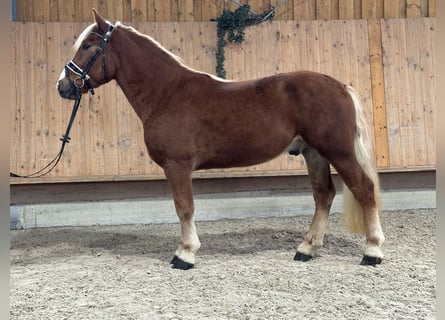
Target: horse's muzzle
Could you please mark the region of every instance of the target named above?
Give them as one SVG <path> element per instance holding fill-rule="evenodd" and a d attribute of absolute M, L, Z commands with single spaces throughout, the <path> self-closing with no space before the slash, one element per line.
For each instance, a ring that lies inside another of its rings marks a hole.
<path fill-rule="evenodd" d="M 78 97 L 78 89 L 70 78 L 66 77 L 62 77 L 58 80 L 57 85 L 57 89 L 59 93 L 59 94 L 62 98 L 72 100 L 76 100 Z"/>

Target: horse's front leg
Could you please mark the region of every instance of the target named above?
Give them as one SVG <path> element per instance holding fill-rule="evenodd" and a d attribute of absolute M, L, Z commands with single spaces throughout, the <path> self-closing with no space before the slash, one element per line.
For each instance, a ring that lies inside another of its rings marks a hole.
<path fill-rule="evenodd" d="M 194 221 L 194 209 L 192 185 L 191 171 L 186 164 L 171 162 L 164 166 L 164 171 L 173 194 L 176 211 L 180 221 L 181 229 L 181 242 L 179 245 L 171 262 L 173 268 L 187 270 L 193 267 L 195 263 L 195 254 L 201 246 L 197 233 Z"/>

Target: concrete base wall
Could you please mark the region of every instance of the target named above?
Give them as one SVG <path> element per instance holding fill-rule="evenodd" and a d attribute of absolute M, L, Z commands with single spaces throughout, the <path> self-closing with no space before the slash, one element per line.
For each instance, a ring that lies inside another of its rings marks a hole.
<path fill-rule="evenodd" d="M 178 222 L 172 199 L 164 197 L 145 199 L 111 201 L 113 200 L 54 203 L 15 205 L 11 205 L 10 218 L 10 229 L 45 227 L 68 226 L 106 225 L 160 223 L 174 223 Z M 197 196 L 195 200 L 196 216 L 196 221 L 227 219 L 237 219 L 251 217 L 278 216 L 289 216 L 307 214 L 312 214 L 314 209 L 314 202 L 311 193 L 266 195 L 268 194 L 235 193 L 237 194 L 230 194 L 207 196 Z M 413 191 L 399 191 L 383 192 L 382 197 L 384 205 L 383 210 L 396 210 L 430 208 L 436 208 L 436 190 Z M 342 212 L 342 194 L 336 196 L 331 212 Z"/>
<path fill-rule="evenodd" d="M 11 185 L 10 229 L 63 226 L 108 225 L 148 223 L 178 223 L 169 187 L 165 180 L 143 181 L 103 182 Z M 314 203 L 308 175 L 282 176 L 209 179 L 195 179 L 193 183 L 195 197 L 196 221 L 271 216 L 288 216 L 314 213 Z M 380 181 L 382 192 L 383 210 L 398 210 L 428 208 L 436 208 L 435 171 L 419 172 L 389 172 L 380 174 Z M 342 212 L 342 183 L 337 175 L 333 175 L 335 187 L 338 191 L 332 207 L 332 212 Z"/>

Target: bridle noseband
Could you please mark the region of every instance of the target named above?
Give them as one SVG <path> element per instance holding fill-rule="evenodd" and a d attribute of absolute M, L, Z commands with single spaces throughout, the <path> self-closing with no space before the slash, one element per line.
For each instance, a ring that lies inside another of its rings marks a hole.
<path fill-rule="evenodd" d="M 68 62 L 65 66 L 65 70 L 70 71 L 79 77 L 74 80 L 74 84 L 79 90 L 85 86 L 92 95 L 94 95 L 94 91 L 92 86 L 90 83 L 90 77 L 88 73 L 102 52 L 102 68 L 104 72 L 104 81 L 107 82 L 109 80 L 106 67 L 106 62 L 105 47 L 109 40 L 115 27 L 114 25 L 110 25 L 104 36 L 95 32 L 90 33 L 101 38 L 100 43 L 95 52 L 88 62 L 84 69 L 80 67 L 74 62 L 72 60 Z"/>

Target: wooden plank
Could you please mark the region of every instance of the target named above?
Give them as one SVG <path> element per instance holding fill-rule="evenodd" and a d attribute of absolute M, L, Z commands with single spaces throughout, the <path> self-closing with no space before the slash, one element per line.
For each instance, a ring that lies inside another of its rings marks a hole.
<path fill-rule="evenodd" d="M 265 11 L 269 12 L 274 8 L 278 6 L 280 6 L 275 12 L 273 19 L 275 21 L 285 21 L 294 20 L 294 1 L 290 0 L 283 4 L 283 0 L 273 0 L 271 1 L 267 0 L 269 1 L 264 1 L 264 3 L 262 7 L 263 8 L 263 12 Z"/>
<path fill-rule="evenodd" d="M 34 1 L 33 4 L 33 21 L 42 22 L 51 20 L 50 19 L 50 2 L 52 2 L 47 0 L 44 0 L 40 1 Z"/>
<path fill-rule="evenodd" d="M 382 20 L 382 37 L 383 59 L 385 67 L 385 86 L 387 109 L 388 137 L 389 141 L 390 163 L 390 167 L 404 167 L 408 163 L 407 159 L 412 159 L 414 153 L 410 144 L 408 124 L 407 107 L 409 104 L 408 96 L 409 92 L 408 73 L 406 65 L 406 35 L 403 20 L 390 20 Z"/>
<path fill-rule="evenodd" d="M 423 70 L 423 65 L 420 56 L 421 51 L 424 50 L 424 37 L 423 27 L 419 19 L 407 19 L 405 22 L 406 34 L 409 35 L 409 40 L 407 40 L 407 54 L 406 58 L 408 74 L 408 79 L 410 87 L 409 95 L 410 99 L 408 107 L 409 109 L 409 119 L 411 143 L 413 150 L 413 158 L 409 159 L 412 164 L 417 166 L 427 162 L 428 155 L 426 133 L 430 129 L 425 127 L 426 123 L 424 119 L 425 114 L 422 101 L 426 100 L 423 97 L 424 93 L 422 89 L 423 83 L 426 79 L 422 78 Z M 418 104 L 422 105 L 419 109 Z"/>
<path fill-rule="evenodd" d="M 95 0 L 82 0 L 82 17 L 79 18 L 78 21 L 93 23 L 93 17 L 92 8 L 97 8 L 97 1 Z M 65 20 L 59 20 L 63 22 Z"/>
<path fill-rule="evenodd" d="M 333 0 L 329 1 L 321 0 L 317 0 L 316 5 L 316 19 L 321 20 L 325 19 L 323 20 L 338 19 L 339 17 L 339 0 Z"/>
<path fill-rule="evenodd" d="M 179 1 L 178 6 L 179 4 L 179 9 L 178 16 L 179 14 L 178 21 L 194 21 L 194 7 L 193 5 L 194 1 L 192 0 L 182 0 L 184 1 Z"/>
<path fill-rule="evenodd" d="M 116 20 L 118 20 L 126 23 L 132 21 L 132 12 L 131 1 L 127 0 L 121 2 L 121 11 L 120 15 L 116 14 Z M 147 18 L 150 22 L 150 3 L 154 0 L 148 0 L 147 3 Z M 113 5 L 109 5 L 110 8 Z"/>
<path fill-rule="evenodd" d="M 140 137 L 142 133 L 140 121 L 133 109 L 129 107 L 124 95 L 119 93 L 116 97 L 117 112 L 116 116 L 117 122 L 116 128 L 117 132 L 117 142 L 116 142 L 118 158 L 118 174 L 123 175 L 144 174 L 144 167 L 139 165 L 140 162 L 138 158 L 144 158 L 144 154 L 142 157 L 138 150 L 143 147 L 139 146 Z"/>
<path fill-rule="evenodd" d="M 336 78 L 345 83 L 349 83 L 354 80 L 355 74 L 351 74 L 351 58 L 349 55 L 349 51 L 345 49 L 348 37 L 351 31 L 345 21 L 341 21 L 331 20 L 326 23 L 326 27 L 331 30 L 331 34 L 332 32 L 330 43 L 331 61 L 330 63 L 332 67 L 331 76 Z"/>
<path fill-rule="evenodd" d="M 109 17 L 107 17 L 109 1 L 105 1 L 97 0 L 97 1 L 94 8 L 106 19 L 109 19 Z M 114 6 L 114 3 L 111 3 L 110 6 Z"/>
<path fill-rule="evenodd" d="M 428 0 L 428 17 L 436 17 L 436 0 Z"/>
<path fill-rule="evenodd" d="M 22 161 L 21 153 L 23 149 L 22 140 L 22 123 L 24 119 L 24 92 L 21 88 L 22 84 L 22 76 L 24 73 L 25 64 L 22 62 L 24 57 L 23 52 L 24 46 L 22 45 L 24 41 L 24 24 L 20 23 L 12 23 L 11 30 L 11 46 L 12 44 L 11 64 L 14 68 L 14 72 L 11 72 L 11 88 L 15 88 L 10 96 L 11 101 L 9 113 L 10 117 L 10 132 L 9 136 L 10 142 L 9 154 L 10 162 L 10 171 L 20 174 L 24 174 L 25 173 L 22 167 Z"/>
<path fill-rule="evenodd" d="M 406 17 L 406 0 L 392 0 L 390 1 L 385 1 L 384 4 L 384 12 L 383 17 L 386 18 L 401 18 Z"/>
<path fill-rule="evenodd" d="M 42 75 L 46 84 L 45 89 L 45 106 L 43 106 L 42 118 L 44 119 L 41 129 L 46 141 L 44 141 L 45 144 L 41 147 L 44 153 L 45 165 L 56 156 L 60 147 L 60 138 L 64 132 L 65 128 L 62 128 L 61 123 L 56 120 L 61 118 L 62 108 L 67 106 L 63 105 L 62 100 L 56 93 L 55 83 L 57 81 L 62 70 L 61 59 L 61 52 L 60 48 L 61 40 L 60 34 L 61 24 L 59 23 L 44 24 L 45 29 L 46 39 L 40 44 L 47 48 L 45 54 L 47 61 L 46 75 Z"/>
<path fill-rule="evenodd" d="M 147 21 L 147 2 L 143 0 L 131 0 L 132 16 L 132 21 L 137 22 L 143 21 Z"/>
<path fill-rule="evenodd" d="M 203 36 L 204 36 L 207 67 L 206 71 L 212 75 L 216 75 L 216 49 L 217 39 L 216 32 L 217 34 L 216 26 L 216 22 L 204 22 Z"/>
<path fill-rule="evenodd" d="M 245 72 L 245 54 L 244 50 L 245 46 L 244 44 L 230 44 L 226 46 L 226 57 L 230 57 L 228 61 L 226 58 L 226 63 L 227 79 L 242 80 Z"/>
<path fill-rule="evenodd" d="M 360 19 L 361 17 L 361 0 L 339 0 L 339 11 L 338 18 L 341 19 Z"/>
<path fill-rule="evenodd" d="M 312 26 L 315 24 L 307 21 L 301 21 L 293 24 L 293 32 L 292 37 L 294 49 L 294 66 L 295 70 L 299 70 L 306 69 L 311 70 L 312 68 L 308 61 L 308 58 L 313 58 L 313 52 L 309 52 L 314 48 L 312 46 L 307 47 L 308 43 L 308 39 L 314 32 Z"/>
<path fill-rule="evenodd" d="M 252 79 L 256 77 L 256 50 L 255 46 L 256 40 L 256 35 L 254 32 L 254 28 L 247 28 L 245 31 L 245 39 L 243 43 L 244 61 L 243 71 L 240 74 L 240 80 Z"/>
<path fill-rule="evenodd" d="M 179 14 L 180 16 L 179 9 L 179 5 L 178 0 L 170 0 L 170 20 L 167 21 L 175 22 L 179 21 Z M 185 0 L 181 0 L 182 3 Z"/>
<path fill-rule="evenodd" d="M 420 34 L 422 34 L 422 41 L 424 44 L 419 48 L 420 52 L 419 56 L 421 68 L 421 81 L 423 97 L 421 103 L 419 103 L 424 112 L 426 143 L 427 163 L 421 164 L 422 166 L 427 165 L 436 166 L 436 147 L 437 143 L 436 130 L 437 126 L 436 95 L 435 66 L 436 61 L 435 56 L 436 52 L 435 47 L 435 36 L 436 19 L 432 18 L 419 20 L 421 27 Z"/>
<path fill-rule="evenodd" d="M 298 48 L 299 52 L 298 56 L 299 56 L 301 60 L 305 56 L 307 56 L 305 64 L 303 64 L 305 60 L 302 60 L 302 65 L 307 69 L 312 71 L 316 71 L 321 72 L 320 62 L 321 58 L 320 57 L 320 42 L 319 23 L 314 21 L 315 22 L 305 22 L 306 40 L 305 50 L 301 50 L 304 48 Z"/>
<path fill-rule="evenodd" d="M 81 0 L 75 0 L 73 1 L 74 7 L 74 21 L 81 22 L 85 19 L 83 19 L 83 15 L 84 7 L 83 9 L 84 2 Z M 51 18 L 51 21 L 61 21 L 57 18 Z M 50 1 L 56 3 L 57 3 L 56 1 L 52 0 Z M 57 14 L 58 16 L 58 11 Z"/>
<path fill-rule="evenodd" d="M 166 22 L 171 21 L 171 5 L 170 0 L 155 0 L 155 15 L 156 13 L 155 21 L 160 22 Z"/>
<path fill-rule="evenodd" d="M 421 17 L 422 16 L 421 0 L 406 0 L 406 17 L 409 18 Z"/>
<path fill-rule="evenodd" d="M 375 149 L 377 166 L 380 168 L 389 166 L 389 153 L 388 136 L 386 112 L 385 90 L 384 67 L 383 68 L 382 45 L 380 20 L 376 19 L 370 19 L 368 22 L 368 28 L 369 48 L 371 68 L 371 74 L 372 96 L 374 115 Z"/>
<path fill-rule="evenodd" d="M 117 96 L 120 89 L 114 81 L 104 86 L 102 103 L 100 113 L 99 112 L 101 126 L 97 128 L 98 134 L 97 133 L 98 140 L 96 143 L 96 147 L 100 150 L 103 157 L 102 161 L 103 169 L 102 175 L 112 175 L 118 172 L 118 164 L 117 141 L 116 137 L 118 136 L 117 131 Z M 129 107 L 128 101 L 123 104 Z"/>
<path fill-rule="evenodd" d="M 193 39 L 195 35 L 195 31 L 194 26 L 197 24 L 192 22 L 187 22 L 182 24 L 181 28 L 179 30 L 179 37 L 181 44 L 181 57 L 186 65 L 194 69 L 194 52 Z"/>
<path fill-rule="evenodd" d="M 428 0 L 420 0 L 420 17 L 427 17 L 429 16 L 428 9 Z"/>
<path fill-rule="evenodd" d="M 16 1 L 15 10 L 16 8 L 16 16 L 14 21 L 24 22 L 27 21 L 25 17 L 25 0 L 19 0 L 21 1 Z"/>
<path fill-rule="evenodd" d="M 271 4 L 271 1 L 269 0 L 249 0 L 248 3 L 250 7 L 251 10 L 257 14 L 259 14 L 269 9 Z"/>
<path fill-rule="evenodd" d="M 193 1 L 193 14 L 194 20 L 192 21 L 198 22 L 203 21 L 202 18 L 202 1 Z"/>
<path fill-rule="evenodd" d="M 75 13 L 74 2 L 70 1 L 62 0 L 57 0 L 58 4 L 58 8 L 59 16 L 60 21 L 69 22 L 71 22 L 75 20 L 74 13 Z"/>
<path fill-rule="evenodd" d="M 365 19 L 372 19 L 379 18 L 383 17 L 384 5 L 384 1 L 382 0 L 366 0 L 364 1 L 362 0 L 362 18 Z"/>
<path fill-rule="evenodd" d="M 295 0 L 293 6 L 294 10 L 293 14 L 294 20 L 315 20 L 316 18 L 316 0 L 311 0 L 303 1 Z"/>
<path fill-rule="evenodd" d="M 296 67 L 295 66 L 295 62 L 294 39 L 295 37 L 293 28 L 297 28 L 295 22 L 289 21 L 281 21 L 279 24 L 279 45 L 281 49 L 281 72 L 288 72 L 295 71 Z"/>
<path fill-rule="evenodd" d="M 353 82 L 360 96 L 360 99 L 363 105 L 364 111 L 370 130 L 371 137 L 375 136 L 373 122 L 374 118 L 373 109 L 372 83 L 370 69 L 371 71 L 370 62 L 368 35 L 368 26 L 366 20 L 354 20 L 352 24 L 351 34 L 355 35 L 354 38 L 357 45 L 356 48 L 356 72 L 354 75 Z M 373 145 L 376 144 L 372 140 Z"/>
<path fill-rule="evenodd" d="M 206 22 L 216 18 L 219 16 L 218 12 L 222 12 L 222 11 L 224 7 L 223 4 L 220 10 L 218 7 L 221 3 L 221 1 L 219 0 L 202 0 L 201 10 L 202 20 L 200 21 Z"/>
<path fill-rule="evenodd" d="M 124 19 L 122 19 L 124 12 L 124 4 L 128 2 L 126 1 L 111 1 L 113 2 L 108 1 L 107 4 L 106 8 L 101 7 L 100 12 L 104 12 L 102 16 L 109 20 L 113 22 L 117 20 L 121 21 Z"/>
<path fill-rule="evenodd" d="M 22 151 L 22 159 L 29 159 L 29 160 L 24 168 L 24 172 L 30 173 L 35 171 L 40 168 L 36 166 L 36 150 L 40 147 L 35 139 L 35 115 L 36 109 L 34 96 L 36 95 L 34 81 L 35 74 L 34 70 L 35 62 L 35 55 L 33 54 L 36 47 L 35 40 L 35 33 L 36 23 L 29 23 L 27 30 L 30 36 L 25 39 L 24 49 L 25 47 L 24 55 L 27 62 L 27 66 L 26 70 L 21 70 L 25 73 L 20 77 L 23 84 L 23 89 L 26 88 L 27 96 L 24 102 L 24 110 L 26 110 L 24 114 L 24 119 L 22 127 L 24 129 L 22 132 L 22 146 L 25 148 Z"/>
<path fill-rule="evenodd" d="M 319 70 L 324 73 L 329 74 L 333 76 L 332 63 L 332 55 L 331 51 L 332 45 L 332 31 L 330 26 L 333 20 L 331 21 L 327 21 L 319 20 L 317 22 L 319 31 L 321 36 L 318 42 L 319 44 Z"/>

